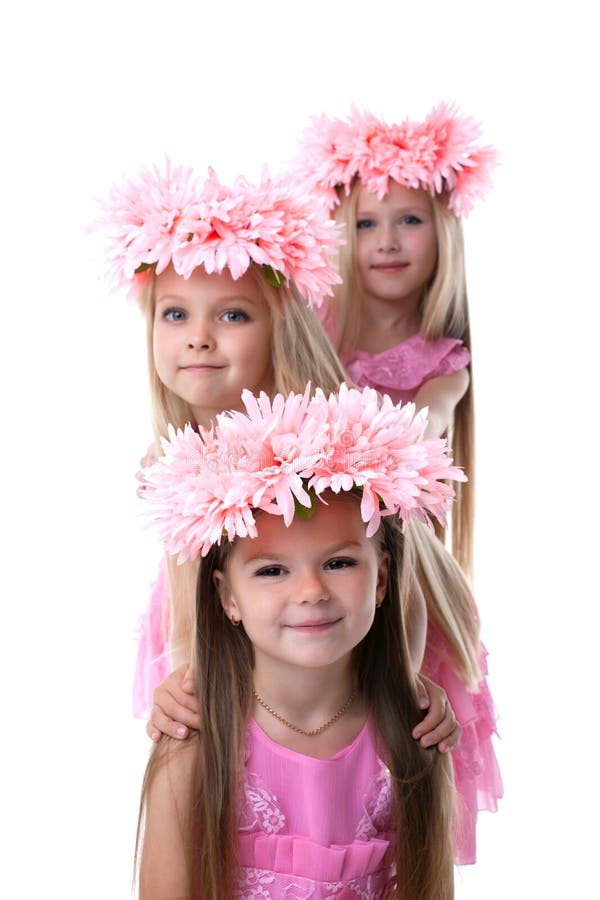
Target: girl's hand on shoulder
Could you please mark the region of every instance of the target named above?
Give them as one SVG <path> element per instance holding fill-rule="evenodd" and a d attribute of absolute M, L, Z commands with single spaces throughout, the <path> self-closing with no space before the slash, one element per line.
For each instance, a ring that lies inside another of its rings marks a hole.
<path fill-rule="evenodd" d="M 135 478 L 140 483 L 136 490 L 137 496 L 143 499 L 146 483 L 144 470 L 155 463 L 157 459 L 154 448 L 154 444 L 150 444 L 146 453 L 140 460 L 140 468 L 136 473 Z"/>
<path fill-rule="evenodd" d="M 182 740 L 188 737 L 190 729 L 199 730 L 200 724 L 192 667 L 186 663 L 171 672 L 155 690 L 153 698 L 154 702 L 146 728 L 148 736 L 155 742 L 159 741 L 163 734 Z"/>
<path fill-rule="evenodd" d="M 461 728 L 456 719 L 451 706 L 443 689 L 421 674 L 416 677 L 419 707 L 427 712 L 422 721 L 413 729 L 412 736 L 424 748 L 436 746 L 439 752 L 444 753 L 456 748 L 460 739 Z"/>

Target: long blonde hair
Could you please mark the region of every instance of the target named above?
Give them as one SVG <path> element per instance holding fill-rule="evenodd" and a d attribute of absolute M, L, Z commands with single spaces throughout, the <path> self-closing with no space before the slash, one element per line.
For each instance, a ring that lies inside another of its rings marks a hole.
<path fill-rule="evenodd" d="M 395 826 L 397 884 L 393 895 L 406 900 L 450 900 L 453 895 L 453 793 L 450 760 L 435 749 L 424 750 L 410 735 L 421 716 L 417 704 L 403 617 L 403 597 L 410 582 L 410 551 L 406 557 L 399 525 L 385 518 L 375 539 L 379 552 L 388 551 L 390 564 L 386 595 L 368 634 L 353 651 L 353 666 L 380 744 L 380 752 L 391 772 Z M 192 898 L 216 900 L 232 896 L 237 865 L 238 816 L 246 730 L 252 704 L 253 648 L 242 626 L 234 628 L 224 614 L 212 574 L 216 568 L 227 574 L 230 545 L 225 541 L 221 547 L 214 547 L 200 566 L 197 589 L 195 658 L 202 730 L 192 738 L 196 743 L 195 774 L 189 796 L 189 812 L 183 817 L 190 827 L 183 835 L 187 856 Z M 140 820 L 155 773 L 168 756 L 163 752 L 150 759 L 145 777 Z M 176 745 L 172 752 L 182 752 Z"/>
<path fill-rule="evenodd" d="M 462 340 L 471 353 L 469 320 L 462 223 L 448 208 L 444 195 L 432 197 L 433 215 L 438 247 L 438 259 L 432 279 L 425 289 L 421 305 L 421 332 L 425 339 L 432 340 L 445 336 Z M 353 349 L 357 346 L 361 327 L 361 299 L 356 264 L 356 225 L 360 181 L 356 179 L 347 197 L 340 190 L 340 205 L 337 209 L 336 220 L 344 225 L 345 244 L 338 250 L 338 265 L 343 284 L 335 288 L 335 296 L 328 305 L 324 321 L 343 362 L 347 361 Z M 469 481 L 455 485 L 456 497 L 452 513 L 452 552 L 465 572 L 471 576 L 473 555 L 475 469 L 473 369 L 471 360 L 469 386 L 455 409 L 453 426 L 448 438 L 453 450 L 455 463 L 466 471 Z M 445 537 L 439 529 L 438 536 Z"/>
<path fill-rule="evenodd" d="M 260 266 L 252 264 L 249 270 L 268 306 L 272 323 L 271 348 L 273 371 L 273 393 L 303 390 L 308 382 L 312 382 L 313 388 L 320 387 L 327 392 L 336 390 L 345 377 L 342 366 L 316 315 L 301 296 L 293 283 L 275 287 L 268 283 Z M 188 422 L 194 422 L 192 407 L 161 382 L 156 369 L 153 345 L 153 333 L 156 301 L 155 279 L 151 278 L 139 302 L 140 307 L 146 318 L 147 355 L 152 409 L 155 456 L 162 454 L 160 439 L 166 437 L 168 424 L 181 429 Z M 180 566 L 173 557 L 168 556 L 167 561 L 173 618 L 174 651 L 187 656 L 191 648 L 181 645 L 182 635 L 191 635 L 193 628 L 193 610 L 192 605 L 199 563 L 192 561 Z M 246 385 L 251 391 L 256 386 Z"/>

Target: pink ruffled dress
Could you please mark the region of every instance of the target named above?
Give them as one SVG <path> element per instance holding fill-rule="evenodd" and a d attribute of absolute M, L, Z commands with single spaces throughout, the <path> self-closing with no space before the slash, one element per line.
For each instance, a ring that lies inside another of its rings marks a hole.
<path fill-rule="evenodd" d="M 133 712 L 136 717 L 143 717 L 148 715 L 153 704 L 153 691 L 171 671 L 169 654 L 170 640 L 170 604 L 166 561 L 163 555 L 160 563 L 158 575 L 151 588 L 147 610 L 140 618 L 138 628 L 138 649 L 135 669 L 133 691 Z"/>
<path fill-rule="evenodd" d="M 486 651 L 482 644 L 480 662 L 484 676 L 476 692 L 469 691 L 458 674 L 450 645 L 435 623 L 429 621 L 426 648 L 422 672 L 445 690 L 462 730 L 460 743 L 452 755 L 457 796 L 459 825 L 456 842 L 455 856 L 457 864 L 473 864 L 476 860 L 476 827 L 478 812 L 482 810 L 496 811 L 499 799 L 503 796 L 502 781 L 491 737 L 496 733 L 497 716 L 485 675 L 487 674 Z M 358 387 L 369 386 L 388 394 L 396 402 L 410 402 L 424 383 L 434 377 L 451 374 L 466 367 L 470 359 L 468 350 L 461 341 L 445 337 L 430 342 L 417 334 L 398 345 L 378 354 L 355 350 L 346 365 L 349 377 Z"/>
<path fill-rule="evenodd" d="M 481 644 L 480 665 L 483 677 L 475 692 L 469 691 L 459 675 L 447 640 L 435 623 L 428 620 L 426 649 L 421 672 L 445 690 L 457 720 L 461 726 L 462 732 L 459 744 L 452 753 L 457 809 L 457 828 L 455 838 L 455 862 L 459 865 L 475 864 L 476 860 L 476 829 L 478 812 L 485 810 L 495 812 L 503 792 L 502 780 L 492 741 L 493 734 L 497 734 L 496 726 L 497 716 L 487 681 L 487 652 Z"/>
<path fill-rule="evenodd" d="M 233 896 L 245 900 L 263 900 L 285 898 L 320 900 L 354 900 L 358 897 L 374 900 L 391 896 L 394 879 L 394 838 L 391 822 L 391 786 L 389 772 L 377 755 L 369 723 L 365 725 L 352 743 L 329 759 L 316 759 L 287 749 L 271 740 L 255 721 L 251 719 L 247 735 L 245 791 L 240 820 L 239 843 L 241 870 Z"/>

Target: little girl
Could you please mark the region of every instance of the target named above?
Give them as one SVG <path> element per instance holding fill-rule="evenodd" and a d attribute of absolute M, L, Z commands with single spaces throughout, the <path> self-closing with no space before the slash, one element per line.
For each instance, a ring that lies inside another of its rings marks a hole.
<path fill-rule="evenodd" d="M 275 184 L 266 177 L 257 187 L 240 178 L 231 188 L 220 185 L 214 172 L 203 182 L 190 170 L 167 165 L 164 171 L 144 171 L 138 179 L 114 186 L 98 224 L 108 240 L 109 271 L 115 286 L 129 285 L 146 316 L 148 356 L 155 429 L 155 456 L 160 455 L 160 438 L 166 436 L 169 423 L 179 428 L 190 422 L 208 428 L 216 413 L 240 405 L 243 388 L 271 393 L 303 389 L 307 381 L 332 391 L 343 381 L 343 371 L 307 299 L 317 305 L 339 279 L 329 261 L 329 251 L 338 244 L 335 224 L 288 185 Z M 173 664 L 190 662 L 197 562 L 176 566 L 170 558 L 155 585 L 140 645 L 136 684 L 136 711 L 141 714 L 152 705 L 152 693 L 171 668 L 168 647 L 171 640 Z M 184 674 L 179 668 L 161 690 L 163 699 L 154 711 L 150 732 L 158 738 L 157 728 L 170 729 L 163 711 L 179 721 L 173 728 L 197 727 L 194 698 L 180 688 Z M 415 730 L 415 738 L 432 743 L 445 739 L 440 749 L 453 748 L 458 738 L 455 720 L 442 692 L 427 683 L 431 704 L 429 713 Z M 420 669 L 424 643 L 424 609 L 418 584 L 407 586 L 407 604 L 412 611 L 415 669 Z"/>
<path fill-rule="evenodd" d="M 355 385 L 369 385 L 399 401 L 414 401 L 417 408 L 428 407 L 429 435 L 450 434 L 455 459 L 469 475 L 469 483 L 458 485 L 452 520 L 453 554 L 467 573 L 471 571 L 473 518 L 474 421 L 469 326 L 461 216 L 466 214 L 487 186 L 497 152 L 477 145 L 479 126 L 443 103 L 422 122 L 407 121 L 391 126 L 366 113 L 353 112 L 347 121 L 320 116 L 304 134 L 296 175 L 323 199 L 345 228 L 345 244 L 339 250 L 339 267 L 343 282 L 325 316 L 325 324 Z M 447 592 L 449 607 L 442 611 L 443 591 L 428 590 L 427 643 L 422 671 L 445 689 L 463 730 L 459 751 L 454 756 L 456 782 L 464 805 L 463 862 L 475 862 L 475 825 L 478 809 L 495 810 L 503 787 L 491 741 L 497 719 L 485 677 L 485 649 L 478 643 L 476 605 L 469 611 L 455 603 L 457 593 Z M 420 582 L 427 581 L 427 572 L 417 564 Z M 473 628 L 461 624 L 470 611 Z M 479 666 L 473 664 L 473 649 Z"/>
<path fill-rule="evenodd" d="M 394 406 L 388 397 L 380 404 L 375 390 L 348 390 L 343 384 L 337 394 L 279 395 L 272 401 L 243 392 L 247 413 L 219 414 L 213 430 L 187 428 L 163 443 L 165 455 L 148 471 L 146 497 L 168 548 L 181 561 L 202 553 L 197 589 L 195 654 L 202 727 L 187 743 L 161 741 L 148 765 L 143 792 L 139 860 L 140 898 L 179 897 L 225 898 L 356 897 L 440 900 L 453 897 L 452 794 L 447 757 L 422 748 L 410 738 L 419 714 L 406 639 L 401 592 L 411 563 L 403 561 L 402 532 L 393 519 L 444 517 L 452 490 L 446 480 L 463 477 L 447 457 L 443 440 L 424 440 L 426 420 L 411 407 Z"/>
<path fill-rule="evenodd" d="M 326 325 L 351 379 L 359 386 L 369 385 L 399 401 L 414 401 L 418 408 L 428 407 L 429 433 L 439 435 L 451 431 L 454 457 L 469 475 L 469 482 L 458 487 L 451 526 L 454 555 L 467 573 L 471 573 L 473 516 L 473 396 L 470 369 L 470 335 L 461 218 L 486 189 L 497 154 L 492 148 L 476 146 L 480 131 L 476 124 L 443 103 L 421 123 L 408 121 L 390 126 L 370 114 L 354 111 L 347 121 L 321 116 L 304 133 L 296 174 L 335 211 L 336 219 L 345 224 L 345 244 L 340 250 L 339 266 L 343 281 L 326 313 Z"/>

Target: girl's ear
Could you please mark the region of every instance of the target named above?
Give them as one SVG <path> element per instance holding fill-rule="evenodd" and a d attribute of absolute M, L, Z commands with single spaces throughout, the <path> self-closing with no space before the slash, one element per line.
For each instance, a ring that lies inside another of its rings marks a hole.
<path fill-rule="evenodd" d="M 376 592 L 376 605 L 380 606 L 384 599 L 386 594 L 389 578 L 390 556 L 388 549 L 383 549 L 380 554 L 378 565 Z"/>
<path fill-rule="evenodd" d="M 213 583 L 219 596 L 220 601 L 225 613 L 232 623 L 237 624 L 241 621 L 241 617 L 239 611 L 232 594 L 229 588 L 226 576 L 221 570 L 215 569 L 212 574 Z"/>

